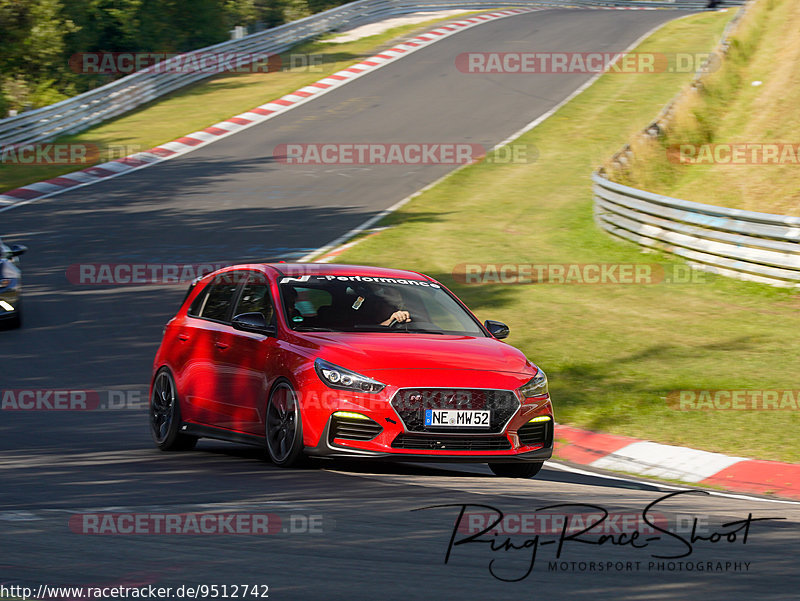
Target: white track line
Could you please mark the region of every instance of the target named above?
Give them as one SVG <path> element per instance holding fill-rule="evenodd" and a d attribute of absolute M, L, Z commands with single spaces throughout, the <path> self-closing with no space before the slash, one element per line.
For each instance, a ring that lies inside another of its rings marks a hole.
<path fill-rule="evenodd" d="M 740 500 L 754 501 L 783 504 L 796 505 L 800 505 L 800 502 L 780 499 L 775 499 L 745 495 L 741 494 L 716 491 L 698 487 L 698 488 L 685 487 L 672 484 L 667 484 L 656 481 L 639 479 L 631 477 L 615 476 L 598 472 L 583 469 L 557 462 L 549 461 L 545 463 L 545 468 L 552 468 L 561 471 L 605 479 L 647 485 L 674 491 L 687 490 L 702 490 L 709 493 L 709 495 Z"/>

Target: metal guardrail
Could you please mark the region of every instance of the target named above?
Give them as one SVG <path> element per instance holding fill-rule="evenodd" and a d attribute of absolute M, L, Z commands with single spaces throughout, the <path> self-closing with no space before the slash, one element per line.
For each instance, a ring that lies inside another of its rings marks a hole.
<path fill-rule="evenodd" d="M 593 175 L 594 206 L 595 220 L 607 232 L 646 247 L 671 253 L 685 258 L 693 267 L 727 276 L 784 287 L 800 287 L 800 217 L 794 217 L 732 209 L 669 197 L 623 185 L 609 180 L 602 169 Z M 644 136 L 658 137 L 672 118 L 672 111 L 683 91 L 662 109 L 655 121 L 644 130 Z M 716 52 L 723 61 L 730 44 L 730 33 L 743 14 L 743 8 L 726 27 Z M 631 145 L 627 145 L 611 159 L 622 166 L 634 159 Z M 705 64 L 695 73 L 692 88 L 701 87 Z"/>
<path fill-rule="evenodd" d="M 699 10 L 707 7 L 707 0 L 647 1 L 625 0 L 396 0 L 359 0 L 309 17 L 238 39 L 199 49 L 161 63 L 157 68 L 144 69 L 82 94 L 51 105 L 0 120 L 0 145 L 27 144 L 53 139 L 58 136 L 77 132 L 124 113 L 162 96 L 216 74 L 197 70 L 193 72 L 169 72 L 178 70 L 171 67 L 200 55 L 234 53 L 266 56 L 280 53 L 299 43 L 330 31 L 392 15 L 447 8 L 484 9 L 515 6 L 582 7 L 609 8 L 620 7 L 691 9 Z M 718 6 L 740 4 L 745 0 L 726 0 Z"/>
<path fill-rule="evenodd" d="M 644 246 L 681 256 L 691 263 L 693 267 L 733 277 L 785 287 L 800 287 L 800 218 L 726 208 L 668 197 L 615 183 L 598 174 L 593 174 L 595 218 L 600 227 L 612 234 Z"/>

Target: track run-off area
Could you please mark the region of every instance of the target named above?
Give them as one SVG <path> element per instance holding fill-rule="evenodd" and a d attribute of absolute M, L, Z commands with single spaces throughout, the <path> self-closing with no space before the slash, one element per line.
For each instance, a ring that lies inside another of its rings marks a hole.
<path fill-rule="evenodd" d="M 697 491 L 665 496 L 685 489 L 579 470 L 552 462 L 533 480 L 500 479 L 482 465 L 425 465 L 329 462 L 301 471 L 273 467 L 259 450 L 203 439 L 192 453 L 160 453 L 151 442 L 143 407 L 161 329 L 180 303 L 186 285 L 82 285 L 67 275 L 86 264 L 212 264 L 297 258 L 331 241 L 452 170 L 454 165 L 288 165 L 275 154 L 282 145 L 336 142 L 371 143 L 468 143 L 490 148 L 555 107 L 593 77 L 590 73 L 543 73 L 536 76 L 463 74 L 454 64 L 459 53 L 532 51 L 619 52 L 659 25 L 686 13 L 675 11 L 548 9 L 491 21 L 442 40 L 270 120 L 175 159 L 113 179 L 1 213 L 0 235 L 24 243 L 25 324 L 0 336 L 3 390 L 96 390 L 108 411 L 0 411 L 0 585 L 128 586 L 269 585 L 269 599 L 609 599 L 664 600 L 797 599 L 800 509 L 797 504 Z M 249 515 L 249 526 L 220 518 L 216 533 L 197 531 L 182 517 L 185 533 L 156 531 L 172 517 L 197 513 Z M 588 523 L 606 510 L 605 540 L 560 529 L 563 519 Z M 507 515 L 498 533 L 467 542 L 498 511 Z M 125 530 L 138 515 L 149 519 L 149 532 Z M 105 525 L 90 518 L 101 513 L 123 517 Z M 266 516 L 266 531 L 252 530 L 255 515 Z"/>

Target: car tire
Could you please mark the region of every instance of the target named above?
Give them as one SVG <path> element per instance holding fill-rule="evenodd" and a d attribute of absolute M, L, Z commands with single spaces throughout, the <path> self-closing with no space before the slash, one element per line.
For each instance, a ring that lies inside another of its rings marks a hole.
<path fill-rule="evenodd" d="M 279 467 L 300 467 L 304 465 L 307 459 L 303 451 L 303 441 L 302 420 L 299 403 L 295 391 L 287 381 L 281 381 L 271 390 L 265 413 L 265 438 L 267 454 L 272 462 Z"/>
<path fill-rule="evenodd" d="M 173 376 L 168 369 L 162 368 L 157 373 L 153 381 L 149 412 L 151 433 L 156 446 L 163 451 L 185 451 L 193 449 L 197 442 L 198 438 L 180 433 L 182 423 L 178 393 Z"/>
<path fill-rule="evenodd" d="M 490 463 L 489 466 L 491 470 L 496 476 L 514 478 L 530 478 L 536 475 L 542 468 L 544 462 L 518 462 L 514 463 Z"/>

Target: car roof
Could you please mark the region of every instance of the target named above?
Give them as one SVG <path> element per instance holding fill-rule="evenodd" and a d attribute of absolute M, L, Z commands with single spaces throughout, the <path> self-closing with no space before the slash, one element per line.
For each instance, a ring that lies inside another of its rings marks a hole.
<path fill-rule="evenodd" d="M 270 263 L 262 265 L 275 269 L 283 276 L 296 277 L 302 275 L 323 275 L 377 277 L 388 277 L 398 279 L 422 279 L 434 281 L 431 277 L 414 271 L 359 265 L 313 263 Z"/>

